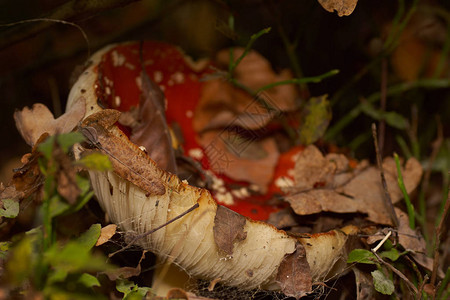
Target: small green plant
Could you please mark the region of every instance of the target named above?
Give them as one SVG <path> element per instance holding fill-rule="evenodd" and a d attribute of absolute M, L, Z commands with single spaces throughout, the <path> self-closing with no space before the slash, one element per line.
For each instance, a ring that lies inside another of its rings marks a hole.
<path fill-rule="evenodd" d="M 39 158 L 38 162 L 40 171 L 45 177 L 42 187 L 42 203 L 40 207 L 40 215 L 41 225 L 24 233 L 14 236 L 11 242 L 2 242 L 0 246 L 0 257 L 5 260 L 5 278 L 10 288 L 9 293 L 29 297 L 39 294 L 48 299 L 102 299 L 103 296 L 95 292 L 93 288 L 101 286 L 96 276 L 97 272 L 109 270 L 114 267 L 107 263 L 105 257 L 93 251 L 101 230 L 100 224 L 94 224 L 80 236 L 63 243 L 56 240 L 57 217 L 74 213 L 83 207 L 93 196 L 88 179 L 78 174 L 74 166 L 79 165 L 95 169 L 110 169 L 111 165 L 107 157 L 96 154 L 92 154 L 85 157 L 79 162 L 75 162 L 69 157 L 71 146 L 84 140 L 81 134 L 75 132 L 49 137 L 37 147 Z M 19 209 L 19 203 L 13 200 L 7 201 L 3 200 L 5 209 L 1 212 L 2 216 L 11 218 L 17 216 Z"/>

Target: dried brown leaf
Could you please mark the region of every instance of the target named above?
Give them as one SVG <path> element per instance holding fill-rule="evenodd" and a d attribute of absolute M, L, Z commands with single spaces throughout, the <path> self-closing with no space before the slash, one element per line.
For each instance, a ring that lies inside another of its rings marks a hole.
<path fill-rule="evenodd" d="M 110 224 L 106 226 L 101 228 L 101 233 L 97 241 L 96 246 L 99 246 L 105 243 L 110 240 L 111 237 L 116 233 L 117 225 L 113 224 Z"/>
<path fill-rule="evenodd" d="M 312 279 L 309 265 L 306 258 L 306 253 L 305 249 L 301 243 L 297 243 L 295 252 L 286 256 L 279 266 L 276 280 L 279 284 L 283 293 L 288 296 L 297 298 L 298 299 L 312 291 Z"/>
<path fill-rule="evenodd" d="M 395 207 L 396 214 L 398 218 L 399 222 L 398 235 L 399 239 L 399 243 L 407 250 L 412 251 L 412 256 L 417 263 L 429 271 L 433 271 L 433 259 L 427 256 L 426 255 L 426 243 L 423 237 L 419 232 L 414 230 L 410 228 L 409 223 L 409 218 L 407 214 L 401 210 Z M 438 269 L 438 274 L 440 278 L 443 278 L 445 274 L 441 268 Z"/>
<path fill-rule="evenodd" d="M 57 183 L 56 187 L 58 192 L 67 202 L 71 204 L 75 204 L 77 199 L 81 192 L 76 180 L 76 176 L 77 172 L 76 168 L 72 165 L 72 161 L 70 159 L 67 154 L 65 154 L 59 144 L 55 143 L 53 147 L 53 151 L 52 155 L 55 163 L 57 163 L 56 181 Z"/>
<path fill-rule="evenodd" d="M 302 151 L 296 161 L 296 165 L 294 170 L 295 190 L 306 190 L 311 189 L 318 185 L 322 187 L 335 186 L 334 180 L 337 174 L 341 173 L 349 169 L 349 161 L 344 155 L 335 153 L 329 154 L 325 157 L 322 154 L 315 146 L 310 145 Z"/>
<path fill-rule="evenodd" d="M 340 17 L 350 15 L 354 10 L 357 4 L 358 0 L 318 0 L 318 1 L 324 9 L 330 12 L 332 12 L 336 11 Z"/>
<path fill-rule="evenodd" d="M 30 146 L 34 146 L 41 135 L 46 132 L 50 135 L 54 135 L 56 133 L 66 133 L 72 131 L 85 114 L 85 108 L 86 106 L 84 98 L 80 98 L 70 110 L 55 120 L 53 115 L 45 105 L 38 103 L 33 105 L 31 109 L 27 107 L 20 111 L 16 111 L 14 114 L 15 123 L 18 130 L 24 139 Z"/>
<path fill-rule="evenodd" d="M 37 191 L 41 188 L 44 181 L 44 177 L 40 171 L 38 160 L 42 153 L 36 151 L 36 146 L 31 153 L 25 154 L 22 158 L 23 165 L 20 168 L 16 169 L 11 180 L 8 184 L 0 193 L 0 199 L 18 199 L 20 200 L 28 197 Z M 40 138 L 37 143 L 38 144 L 49 135 L 44 135 L 46 136 Z M 40 193 L 36 193 L 37 196 Z"/>
<path fill-rule="evenodd" d="M 202 132 L 206 130 L 226 127 L 230 124 L 251 130 L 262 128 L 268 124 L 272 119 L 283 112 L 297 110 L 296 100 L 298 95 L 295 85 L 281 85 L 267 90 L 263 93 L 259 94 L 260 99 L 268 103 L 268 106 L 258 101 L 251 95 L 245 91 L 234 86 L 229 82 L 222 79 L 214 79 L 206 82 L 203 86 L 200 101 L 196 108 L 193 121 L 193 127 L 198 132 Z M 289 71 L 285 70 L 277 74 L 273 70 L 269 62 L 262 56 L 254 51 L 250 51 L 242 60 L 235 70 L 233 76 L 239 83 L 253 91 L 255 91 L 269 84 L 284 80 L 291 79 L 292 75 Z M 226 70 L 228 66 L 230 54 L 230 50 L 226 49 L 218 53 L 215 62 L 218 67 Z M 235 58 L 239 57 L 243 52 L 244 48 L 233 48 L 233 53 Z"/>
<path fill-rule="evenodd" d="M 380 182 L 379 171 L 376 167 L 370 167 L 363 170 L 352 171 L 336 174 L 337 169 L 345 170 L 340 163 L 329 162 L 317 150 L 309 149 L 305 154 L 301 153 L 296 164 L 296 183 L 294 189 L 301 191 L 285 197 L 297 214 L 302 215 L 317 213 L 323 211 L 342 213 L 354 213 L 358 212 L 368 214 L 368 219 L 374 222 L 384 224 L 391 224 L 391 219 L 384 206 L 382 186 Z M 385 175 L 390 195 L 393 203 L 398 202 L 403 196 L 397 184 L 397 173 L 394 158 L 386 158 L 383 163 Z M 405 185 L 408 193 L 416 188 L 422 175 L 422 169 L 419 162 L 412 157 L 406 163 L 402 171 Z"/>
<path fill-rule="evenodd" d="M 215 131 L 204 133 L 199 138 L 199 144 L 204 148 L 211 165 L 211 169 L 218 173 L 224 174 L 235 180 L 240 180 L 256 184 L 264 194 L 268 185 L 272 179 L 279 156 L 279 152 L 275 141 L 272 137 L 261 140 L 249 139 L 240 135 L 239 130 L 235 131 L 224 131 L 219 132 Z"/>
<path fill-rule="evenodd" d="M 149 78 L 144 68 L 140 77 L 142 82 L 141 86 L 142 92 L 136 122 L 131 128 L 132 130 L 130 140 L 137 145 L 144 146 L 148 154 L 157 164 L 161 168 L 172 173 L 176 174 L 176 167 L 174 151 L 172 147 L 171 136 L 167 124 L 165 116 L 165 97 L 159 86 Z"/>
<path fill-rule="evenodd" d="M 139 187 L 151 195 L 162 195 L 166 192 L 165 187 L 160 176 L 155 169 L 155 167 L 149 167 L 149 164 L 155 164 L 147 155 L 136 146 L 127 140 L 122 131 L 112 126 L 119 118 L 120 112 L 115 110 L 105 109 L 88 117 L 82 122 L 81 131 L 93 146 L 97 147 L 102 152 L 109 156 L 114 170 L 118 175 Z"/>
<path fill-rule="evenodd" d="M 364 272 L 360 270 L 355 266 L 351 267 L 355 275 L 355 279 L 357 295 L 357 300 L 374 300 L 377 298 L 375 297 L 376 293 L 374 287 L 373 280 L 372 276 L 368 273 Z"/>
<path fill-rule="evenodd" d="M 244 226 L 246 222 L 245 217 L 223 206 L 218 205 L 216 214 L 214 220 L 214 225 L 213 229 L 215 242 L 220 250 L 221 250 L 228 255 L 232 255 L 235 241 L 239 242 L 246 238 L 247 234 L 244 230 Z"/>
<path fill-rule="evenodd" d="M 118 279 L 126 279 L 135 276 L 139 276 L 141 272 L 141 263 L 145 256 L 146 251 L 143 251 L 142 255 L 137 266 L 135 267 L 122 267 L 117 269 L 109 270 L 108 270 L 104 272 L 111 281 L 115 281 Z"/>

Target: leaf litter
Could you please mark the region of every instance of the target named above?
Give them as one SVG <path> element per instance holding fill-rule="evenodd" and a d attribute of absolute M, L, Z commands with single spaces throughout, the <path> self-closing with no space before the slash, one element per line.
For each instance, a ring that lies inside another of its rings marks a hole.
<path fill-rule="evenodd" d="M 379 171 L 364 161 L 356 165 L 343 155 L 334 153 L 324 155 L 313 145 L 307 147 L 298 155 L 294 170 L 294 186 L 287 189 L 288 194 L 285 199 L 297 215 L 305 215 L 323 212 L 348 213 L 360 213 L 367 214 L 367 219 L 378 224 L 390 224 L 390 219 L 383 206 L 381 185 L 379 181 Z M 110 156 L 115 172 L 151 194 L 162 195 L 166 192 L 158 173 L 149 172 L 145 165 L 150 163 L 142 151 L 122 141 L 122 133 L 112 127 L 119 118 L 119 112 L 112 110 L 105 110 L 87 118 L 79 127 L 91 146 Z M 277 279 L 286 295 L 298 298 L 311 291 L 312 284 L 306 248 L 311 247 L 308 243 L 308 238 L 302 238 L 303 243 L 297 243 L 294 252 L 286 256 L 279 268 Z M 65 131 L 71 131 L 80 120 L 81 109 L 74 109 L 74 114 L 68 114 L 55 120 L 45 107 L 37 106 L 17 114 L 16 121 L 25 140 L 32 145 L 36 144 L 38 132 L 58 133 L 60 127 Z M 268 178 L 262 181 L 257 169 L 252 170 L 251 165 L 260 166 L 262 160 L 276 153 L 264 168 L 269 179 L 272 175 L 271 171 L 278 161 L 278 150 L 272 143 L 271 148 L 262 146 L 263 142 L 252 140 L 246 151 L 242 150 L 237 157 L 249 160 L 248 164 L 242 163 L 227 175 L 236 180 L 247 180 L 264 188 L 268 183 Z M 235 244 L 246 239 L 247 235 L 243 228 L 246 222 L 244 217 L 222 206 L 218 206 L 214 221 L 214 239 L 219 249 L 228 255 L 232 255 Z M 228 126 L 230 120 L 246 130 L 260 130 L 272 121 L 273 115 L 266 113 L 261 123 L 249 123 L 253 118 L 247 111 L 231 106 L 229 110 L 220 110 L 219 115 L 209 112 L 210 118 L 199 131 L 201 140 L 218 129 Z M 155 92 L 151 80 L 143 85 L 143 94 L 138 117 L 134 117 L 138 125 L 133 128 L 135 134 L 147 131 L 149 127 L 154 127 L 151 117 L 145 117 L 145 113 L 153 110 L 148 107 L 161 104 L 161 94 L 154 99 L 148 96 Z M 68 166 L 67 157 L 61 159 L 62 151 L 59 147 L 54 147 L 53 154 L 60 163 L 58 182 L 60 187 L 59 193 L 72 203 L 79 193 L 74 187 L 74 174 Z M 423 240 L 414 231 L 409 229 L 407 221 L 400 224 L 399 231 L 399 240 L 404 248 L 423 254 L 425 249 Z M 405 164 L 402 171 L 407 192 L 411 193 L 419 183 L 422 172 L 419 162 L 410 158 Z M 403 195 L 396 185 L 396 168 L 392 158 L 386 158 L 383 164 L 391 197 L 394 203 L 399 201 Z M 111 280 L 140 275 L 141 260 L 136 268 L 122 268 L 108 275 Z M 221 138 L 222 149 L 231 154 L 235 136 L 227 139 Z M 105 243 L 115 232 L 115 227 L 111 225 L 102 235 L 96 243 Z M 167 127 L 162 126 L 157 125 L 156 136 L 168 137 Z M 276 222 L 287 227 L 292 226 L 292 219 L 284 216 Z M 341 253 L 342 245 L 333 253 L 338 261 L 345 254 Z M 224 82 L 216 81 L 210 85 L 212 90 L 221 86 Z M 233 90 L 229 93 L 239 95 L 242 91 L 234 91 L 232 87 L 226 86 L 223 90 Z M 321 113 L 326 116 L 322 120 L 329 121 L 328 111 L 326 107 Z M 306 135 L 307 143 L 312 142 L 318 137 Z M 161 153 L 171 149 L 170 142 L 162 152 L 156 147 L 152 147 Z M 215 106 L 208 102 L 202 108 L 207 110 Z M 328 265 L 320 276 L 325 277 L 330 270 Z M 398 210 L 399 219 L 404 221 L 406 215 Z M 151 137 L 148 145 L 154 145 L 158 139 Z M 256 173 L 242 175 L 242 170 L 250 170 Z M 246 73 L 239 73 L 237 68 L 238 77 L 245 78 Z M 248 78 L 255 79 L 255 73 L 250 72 Z M 429 268 L 430 260 L 421 263 Z M 209 145 L 213 140 L 212 135 L 207 140 Z M 147 75 L 143 71 L 141 76 L 144 80 Z M 267 140 L 274 142 L 269 133 Z M 260 85 L 254 83 L 253 87 L 257 89 Z M 155 110 L 161 114 L 161 106 Z M 317 136 L 324 134 L 322 128 Z M 230 166 L 221 166 L 227 171 Z M 195 115 L 209 115 L 206 113 L 199 113 Z M 252 163 L 252 155 L 257 157 Z M 25 190 L 32 185 L 27 183 Z M 241 106 L 245 101 L 237 102 Z M 247 82 L 250 87 L 253 82 Z M 156 105 L 153 101 L 160 101 Z M 322 101 L 326 98 L 317 98 Z M 37 122 L 40 117 L 43 121 Z"/>
<path fill-rule="evenodd" d="M 323 211 L 341 213 L 362 213 L 367 214 L 367 219 L 378 224 L 391 225 L 390 215 L 385 208 L 383 200 L 383 190 L 379 178 L 379 170 L 373 166 L 368 166 L 366 162 L 362 162 L 352 169 L 347 160 L 343 155 L 329 154 L 324 157 L 315 146 L 310 145 L 298 157 L 294 171 L 295 185 L 285 198 L 297 214 L 302 215 L 315 214 Z M 407 192 L 411 193 L 419 184 L 422 174 L 422 167 L 416 159 L 411 158 L 404 164 L 402 172 Z M 393 203 L 400 201 L 403 195 L 397 184 L 397 179 L 396 167 L 394 159 L 389 157 L 384 160 L 383 165 L 390 195 Z"/>

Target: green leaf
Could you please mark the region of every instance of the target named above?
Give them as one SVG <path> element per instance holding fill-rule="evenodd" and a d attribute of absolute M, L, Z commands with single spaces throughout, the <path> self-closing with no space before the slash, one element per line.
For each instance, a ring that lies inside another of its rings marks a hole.
<path fill-rule="evenodd" d="M 48 161 L 51 157 L 54 143 L 54 136 L 51 136 L 47 138 L 43 143 L 39 144 L 38 149 L 44 156 Z"/>
<path fill-rule="evenodd" d="M 348 255 L 347 263 L 357 263 L 372 264 L 376 264 L 377 259 L 376 258 L 376 257 L 371 251 L 363 249 L 354 249 L 354 250 L 350 252 L 349 257 Z"/>
<path fill-rule="evenodd" d="M 19 203 L 16 201 L 12 199 L 4 199 L 2 200 L 4 209 L 0 209 L 0 216 L 8 218 L 14 218 L 18 215 L 19 211 Z"/>
<path fill-rule="evenodd" d="M 58 143 L 61 147 L 64 152 L 67 153 L 70 147 L 77 143 L 79 143 L 85 140 L 84 136 L 79 132 L 71 132 L 69 133 L 57 135 L 57 141 Z"/>
<path fill-rule="evenodd" d="M 96 286 L 100 286 L 100 283 L 96 277 L 92 275 L 87 273 L 84 273 L 79 277 L 78 282 L 86 287 L 90 288 Z"/>
<path fill-rule="evenodd" d="M 99 224 L 94 224 L 76 240 L 76 242 L 87 250 L 89 250 L 93 247 L 94 247 L 101 233 L 101 225 Z"/>
<path fill-rule="evenodd" d="M 84 137 L 81 133 L 77 132 L 71 132 L 69 133 L 57 135 L 57 141 L 58 143 L 61 147 L 64 152 L 67 153 L 70 147 L 76 143 L 82 142 L 85 138 Z M 50 136 L 50 137 L 38 146 L 38 150 L 48 159 L 50 159 L 53 151 L 53 146 L 55 142 L 55 136 Z"/>
<path fill-rule="evenodd" d="M 104 171 L 110 170 L 112 169 L 112 165 L 110 161 L 108 156 L 97 152 L 95 152 L 81 158 L 77 163 L 82 165 L 89 169 L 93 170 Z"/>
<path fill-rule="evenodd" d="M 381 293 L 387 295 L 391 295 L 394 291 L 394 285 L 391 279 L 387 278 L 382 271 L 378 270 L 374 270 L 376 271 L 371 272 L 373 279 L 374 285 L 376 290 Z"/>
<path fill-rule="evenodd" d="M 308 145 L 313 143 L 323 136 L 330 122 L 331 118 L 331 113 L 330 104 L 327 98 L 327 94 L 319 97 L 314 97 L 310 99 L 304 108 L 302 112 L 302 124 L 299 130 L 299 135 L 300 143 L 304 145 Z"/>
<path fill-rule="evenodd" d="M 136 285 L 132 282 L 128 280 L 117 280 L 116 283 L 116 289 L 120 292 L 125 294 L 129 293 L 134 287 Z"/>
<path fill-rule="evenodd" d="M 7 241 L 3 242 L 0 242 L 0 259 L 4 259 L 6 258 L 11 245 L 11 242 Z"/>
<path fill-rule="evenodd" d="M 383 258 L 387 258 L 391 260 L 392 261 L 396 261 L 400 256 L 400 254 L 397 249 L 393 248 L 389 249 L 391 250 L 381 252 L 380 255 Z"/>
<path fill-rule="evenodd" d="M 33 249 L 33 243 L 34 237 L 26 236 L 17 243 L 17 244 L 12 247 L 9 252 L 9 256 L 6 265 L 6 271 L 7 275 L 5 276 L 12 284 L 17 286 L 21 285 L 23 281 L 30 277 L 33 271 L 32 259 Z"/>
<path fill-rule="evenodd" d="M 116 289 L 120 292 L 124 294 L 123 300 L 140 300 L 144 298 L 145 296 L 151 289 L 147 287 L 140 287 L 131 281 L 125 279 L 123 280 L 117 280 L 116 283 Z"/>
<path fill-rule="evenodd" d="M 55 270 L 61 269 L 68 272 L 83 271 L 92 271 L 108 269 L 110 268 L 103 258 L 94 256 L 90 253 L 91 248 L 95 245 L 100 233 L 101 228 L 100 224 L 93 224 L 87 232 L 83 233 L 78 239 L 69 242 L 61 248 L 57 243 L 44 253 L 45 262 L 53 266 Z"/>
<path fill-rule="evenodd" d="M 66 270 L 58 269 L 50 273 L 49 277 L 47 279 L 46 285 L 49 285 L 56 282 L 63 282 L 67 277 L 68 273 Z"/>
<path fill-rule="evenodd" d="M 83 206 L 87 204 L 94 194 L 94 192 L 90 190 L 90 186 L 89 179 L 82 177 L 77 174 L 76 177 L 77 184 L 81 191 L 81 195 L 78 198 L 75 204 L 71 205 L 66 202 L 67 201 L 62 201 L 61 197 L 57 194 L 50 199 L 50 214 L 51 218 L 58 216 L 70 214 L 76 212 L 82 208 Z"/>

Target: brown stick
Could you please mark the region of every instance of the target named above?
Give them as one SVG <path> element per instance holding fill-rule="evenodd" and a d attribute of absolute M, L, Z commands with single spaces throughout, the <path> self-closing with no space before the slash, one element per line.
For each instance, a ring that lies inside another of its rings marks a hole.
<path fill-rule="evenodd" d="M 372 132 L 374 143 L 375 148 L 378 167 L 380 171 L 381 181 L 383 188 L 384 193 L 384 197 L 383 197 L 386 210 L 387 210 L 395 227 L 398 228 L 399 224 L 399 222 L 393 206 L 391 198 L 388 189 L 384 173 L 384 170 L 382 165 L 382 161 L 378 145 L 377 132 L 376 126 L 374 122 L 372 125 Z"/>

